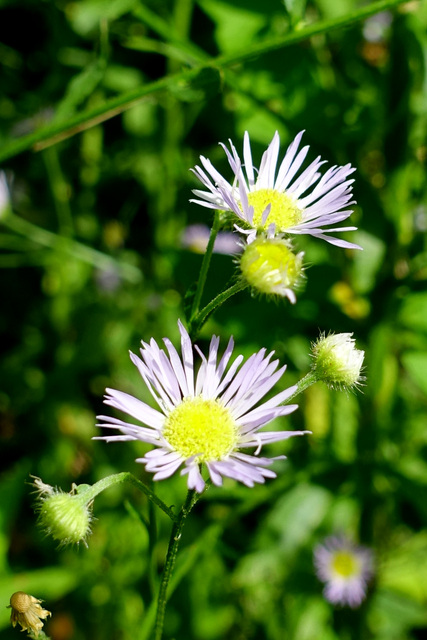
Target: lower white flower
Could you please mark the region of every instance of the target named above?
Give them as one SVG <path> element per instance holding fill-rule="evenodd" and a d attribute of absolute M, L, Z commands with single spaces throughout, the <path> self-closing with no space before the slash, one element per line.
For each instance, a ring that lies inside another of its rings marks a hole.
<path fill-rule="evenodd" d="M 367 584 L 373 574 L 373 554 L 368 548 L 356 545 L 344 536 L 332 536 L 325 539 L 323 543 L 318 545 L 314 551 L 314 562 L 318 578 L 326 584 L 323 592 L 326 599 L 332 603 L 357 608 L 366 597 Z"/>
<path fill-rule="evenodd" d="M 277 475 L 269 467 L 273 461 L 286 457 L 265 458 L 257 456 L 264 444 L 280 441 L 309 431 L 259 431 L 275 418 L 292 413 L 298 405 L 279 406 L 296 391 L 296 386 L 288 388 L 259 405 L 259 401 L 275 386 L 287 367 L 278 368 L 278 360 L 272 360 L 273 352 L 267 354 L 263 348 L 246 360 L 239 354 L 229 367 L 234 345 L 232 337 L 222 357 L 218 362 L 219 337 L 212 336 L 208 358 L 195 346 L 202 361 L 196 374 L 193 356 L 193 346 L 185 327 L 178 321 L 181 338 L 181 357 L 169 339 L 164 338 L 167 354 L 153 338 L 149 344 L 142 341 L 141 358 L 132 353 L 131 358 L 159 407 L 160 411 L 126 393 L 111 389 L 106 390 L 105 403 L 124 412 L 145 425 L 139 426 L 108 416 L 99 416 L 99 427 L 119 429 L 123 435 L 102 436 L 97 438 L 108 442 L 140 440 L 157 447 L 136 460 L 144 464 L 147 471 L 154 473 L 154 481 L 170 477 L 182 466 L 181 475 L 188 474 L 188 487 L 201 493 L 206 485 L 201 473 L 201 464 L 205 465 L 213 484 L 220 486 L 226 476 L 251 487 Z M 246 448 L 255 448 L 254 454 L 243 453 Z"/>

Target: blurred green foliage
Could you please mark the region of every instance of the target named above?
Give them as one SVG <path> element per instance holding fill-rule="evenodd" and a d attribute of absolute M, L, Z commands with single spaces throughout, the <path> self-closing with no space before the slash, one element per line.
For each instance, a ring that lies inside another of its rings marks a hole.
<path fill-rule="evenodd" d="M 320 331 L 353 332 L 359 347 L 366 350 L 366 384 L 362 394 L 345 396 L 316 385 L 299 398 L 300 410 L 286 420 L 292 429 L 309 428 L 314 434 L 285 446 L 289 460 L 277 463 L 278 479 L 251 490 L 226 483 L 223 489 L 211 489 L 197 506 L 184 534 L 167 613 L 165 637 L 180 640 L 354 640 L 416 640 L 425 636 L 427 624 L 427 457 L 427 248 L 426 244 L 427 4 L 410 2 L 343 29 L 335 29 L 225 68 L 195 68 L 211 57 L 251 50 L 252 45 L 355 12 L 359 2 L 326 0 L 89 0 L 67 1 L 3 0 L 0 4 L 0 149 L 45 126 L 60 127 L 83 113 L 101 112 L 105 104 L 176 74 L 176 78 L 128 108 L 80 124 L 30 151 L 14 154 L 2 165 L 10 182 L 13 214 L 0 220 L 0 249 L 3 355 L 0 367 L 0 427 L 2 470 L 0 481 L 0 639 L 12 638 L 6 606 L 12 592 L 23 589 L 44 600 L 53 617 L 45 626 L 53 640 L 142 640 L 151 636 L 156 575 L 164 560 L 170 525 L 161 513 L 155 545 L 138 513 L 152 515 L 146 500 L 130 488 L 112 488 L 96 500 L 89 547 L 59 549 L 35 527 L 29 474 L 69 491 L 71 483 L 92 483 L 110 473 L 127 470 L 150 482 L 135 461 L 144 445 L 92 442 L 106 385 L 150 400 L 127 355 L 142 339 L 178 338 L 176 319 L 183 316 L 183 297 L 200 269 L 201 256 L 180 248 L 180 235 L 187 224 L 213 220 L 208 210 L 187 203 L 196 182 L 189 171 L 203 153 L 228 177 L 227 162 L 217 142 L 231 138 L 240 150 L 243 133 L 248 129 L 257 159 L 278 129 L 284 148 L 302 128 L 313 160 L 319 153 L 332 164 L 352 163 L 356 168 L 354 223 L 361 229 L 350 238 L 365 247 L 363 252 L 344 251 L 313 239 L 298 239 L 309 263 L 306 287 L 293 307 L 240 293 L 209 320 L 198 342 L 203 348 L 213 331 L 226 339 L 232 333 L 245 356 L 264 345 L 289 364 L 283 383 L 290 386 L 310 368 L 309 347 Z M 322 598 L 322 587 L 313 574 L 312 549 L 324 536 L 341 530 L 375 550 L 377 572 L 366 601 L 358 611 L 334 608 Z M 236 268 L 230 256 L 214 255 L 205 296 L 207 302 L 232 278 Z M 182 505 L 186 481 L 177 477 L 159 484 L 157 491 L 167 504 Z M 270 453 L 283 453 L 283 445 L 270 445 Z"/>

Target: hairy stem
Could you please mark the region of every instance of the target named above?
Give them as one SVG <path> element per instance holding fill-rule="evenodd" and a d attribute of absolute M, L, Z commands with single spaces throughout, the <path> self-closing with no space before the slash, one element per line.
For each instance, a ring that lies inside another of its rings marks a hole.
<path fill-rule="evenodd" d="M 192 509 L 200 497 L 194 490 L 189 490 L 187 496 L 186 500 L 172 528 L 166 559 L 159 591 L 155 629 L 154 636 L 154 640 L 160 640 L 162 639 L 167 598 L 167 592 L 169 583 L 175 563 L 178 551 L 183 528 L 186 519 Z"/>
<path fill-rule="evenodd" d="M 113 485 L 128 482 L 144 493 L 152 503 L 159 507 L 172 521 L 177 522 L 179 517 L 173 512 L 172 508 L 168 507 L 150 488 L 129 472 L 121 472 L 123 473 L 114 474 L 102 479 L 93 485 L 81 485 L 76 487 L 77 494 L 82 496 L 85 500 L 85 502 L 92 500 L 100 493 Z"/>
<path fill-rule="evenodd" d="M 215 214 L 206 251 L 203 258 L 200 274 L 197 282 L 197 286 L 191 310 L 190 325 L 198 314 L 200 304 L 209 268 L 215 241 L 217 235 L 220 227 L 220 221 L 219 212 L 216 211 Z"/>
<path fill-rule="evenodd" d="M 212 312 L 226 301 L 230 297 L 250 286 L 243 280 L 239 280 L 239 281 L 219 294 L 198 313 L 189 323 L 189 333 L 192 339 L 196 338 L 200 330 L 207 319 Z"/>

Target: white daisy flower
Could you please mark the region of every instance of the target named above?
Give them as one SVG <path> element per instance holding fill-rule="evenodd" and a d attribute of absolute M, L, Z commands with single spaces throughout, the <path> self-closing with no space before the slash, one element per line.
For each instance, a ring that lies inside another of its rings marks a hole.
<path fill-rule="evenodd" d="M 272 229 L 276 234 L 311 235 L 343 248 L 362 249 L 357 245 L 337 238 L 329 234 L 356 230 L 356 227 L 335 227 L 353 213 L 349 207 L 356 202 L 352 199 L 352 180 L 347 177 L 356 170 L 350 165 L 330 167 L 323 175 L 318 170 L 324 162 L 319 157 L 297 175 L 310 147 L 308 145 L 297 151 L 304 131 L 298 134 L 288 148 L 277 170 L 280 140 L 277 130 L 263 157 L 258 171 L 253 165 L 249 134 L 245 132 L 243 150 L 243 164 L 231 140 L 229 140 L 231 152 L 222 144 L 235 178 L 233 184 L 226 181 L 207 158 L 200 156 L 203 168 L 196 166 L 192 171 L 209 191 L 193 190 L 194 194 L 200 199 L 191 201 L 208 208 L 232 212 L 251 229 L 237 229 L 253 238 L 257 231 Z"/>
<path fill-rule="evenodd" d="M 274 352 L 267 354 L 264 348 L 246 360 L 239 354 L 228 368 L 235 342 L 231 338 L 222 357 L 218 362 L 219 337 L 212 336 L 208 358 L 195 346 L 202 362 L 196 374 L 193 356 L 193 346 L 185 327 L 178 321 L 181 338 L 181 357 L 168 338 L 164 338 L 165 352 L 153 338 L 149 344 L 142 341 L 141 358 L 131 352 L 130 356 L 160 409 L 154 409 L 140 400 L 121 391 L 106 389 L 105 403 L 124 412 L 145 425 L 139 426 L 108 416 L 99 416 L 100 427 L 120 430 L 123 435 L 102 436 L 97 438 L 108 442 L 139 440 L 156 446 L 137 461 L 143 463 L 147 471 L 154 473 L 154 481 L 170 477 L 182 466 L 181 475 L 188 474 L 188 487 L 200 493 L 206 484 L 201 474 L 201 464 L 205 465 L 213 483 L 219 487 L 226 476 L 251 487 L 277 475 L 269 467 L 273 461 L 285 457 L 267 458 L 257 456 L 264 444 L 280 441 L 309 431 L 259 431 L 275 418 L 292 413 L 298 405 L 279 406 L 296 391 L 296 385 L 280 392 L 262 404 L 258 404 L 280 379 L 287 366 L 278 367 L 278 360 L 271 360 Z M 246 448 L 255 448 L 254 454 L 243 453 Z"/>
<path fill-rule="evenodd" d="M 373 554 L 368 548 L 356 545 L 344 536 L 332 536 L 325 539 L 323 543 L 318 545 L 314 551 L 314 562 L 318 578 L 326 584 L 323 592 L 326 599 L 331 603 L 343 606 L 347 605 L 356 609 L 366 597 L 367 584 L 373 574 Z"/>

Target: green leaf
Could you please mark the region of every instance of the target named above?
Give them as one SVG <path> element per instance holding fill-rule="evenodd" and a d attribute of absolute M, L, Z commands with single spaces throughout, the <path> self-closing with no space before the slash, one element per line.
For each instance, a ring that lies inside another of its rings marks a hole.
<path fill-rule="evenodd" d="M 420 330 L 423 331 L 427 331 L 427 292 L 423 292 L 419 293 L 412 293 L 404 299 L 397 319 L 405 326 L 416 331 Z"/>
<path fill-rule="evenodd" d="M 386 250 L 386 246 L 383 240 L 375 236 L 364 231 L 359 231 L 353 235 L 353 240 L 363 248 L 363 251 L 358 251 L 354 252 L 353 261 L 354 266 L 353 271 L 353 283 L 358 293 L 362 294 L 369 293 L 374 287 L 377 274 L 383 263 Z"/>
<path fill-rule="evenodd" d="M 284 4 L 287 11 L 291 19 L 291 23 L 293 26 L 299 23 L 302 19 L 304 15 L 306 7 L 307 0 L 284 0 Z"/>
<path fill-rule="evenodd" d="M 131 11 L 135 6 L 139 4 L 139 0 L 87 0 L 84 2 L 74 3 L 70 12 L 72 25 L 75 31 L 81 35 L 85 36 L 97 28 L 102 19 L 112 21 Z"/>
<path fill-rule="evenodd" d="M 93 92 L 104 76 L 106 65 L 105 60 L 98 59 L 78 74 L 72 78 L 68 86 L 64 97 L 59 104 L 56 110 L 53 122 L 57 122 L 66 118 L 74 114 L 76 110 Z"/>
<path fill-rule="evenodd" d="M 426 395 L 427 393 L 427 352 L 422 352 L 415 351 L 411 352 L 407 352 L 402 355 L 402 361 L 404 366 L 412 380 Z"/>
<path fill-rule="evenodd" d="M 423 532 L 412 536 L 406 540 L 395 546 L 393 551 L 387 559 L 382 562 L 378 576 L 378 584 L 380 588 L 386 588 L 407 596 L 420 603 L 427 603 L 427 584 L 425 577 L 427 574 L 427 533 Z"/>

